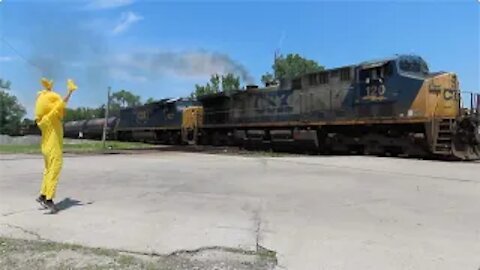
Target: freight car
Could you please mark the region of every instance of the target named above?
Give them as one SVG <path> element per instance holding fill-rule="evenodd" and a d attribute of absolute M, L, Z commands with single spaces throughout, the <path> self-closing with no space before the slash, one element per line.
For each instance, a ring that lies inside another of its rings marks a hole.
<path fill-rule="evenodd" d="M 41 132 L 37 125 L 34 123 L 32 124 L 28 124 L 21 127 L 20 131 L 20 135 L 24 136 L 27 135 L 41 135 Z"/>
<path fill-rule="evenodd" d="M 64 126 L 64 137 L 71 138 L 83 138 L 84 126 L 87 121 L 88 120 L 80 120 L 76 121 L 70 121 L 65 123 Z"/>
<path fill-rule="evenodd" d="M 310 151 L 329 153 L 360 153 L 382 155 L 438 156 L 443 158 L 478 159 L 480 155 L 480 134 L 478 108 L 478 93 L 470 96 L 471 106 L 466 110 L 462 106 L 462 96 L 460 92 L 458 78 L 454 73 L 446 72 L 431 73 L 426 63 L 421 57 L 413 55 L 402 55 L 385 59 L 311 73 L 289 80 L 282 81 L 278 87 L 259 89 L 254 86 L 230 94 L 222 93 L 202 97 L 200 101 L 204 110 L 204 119 L 198 138 L 203 144 L 235 144 L 247 147 L 258 147 L 280 149 L 287 147 L 304 148 Z"/>
<path fill-rule="evenodd" d="M 68 138 L 93 139 L 101 139 L 103 135 L 103 131 L 105 120 L 104 118 L 96 118 L 94 119 L 65 122 L 64 127 L 64 136 Z M 116 139 L 116 127 L 119 119 L 116 117 L 111 117 L 107 119 L 106 135 L 107 139 Z"/>
<path fill-rule="evenodd" d="M 101 139 L 103 135 L 103 130 L 105 123 L 105 119 L 103 118 L 99 118 L 101 119 L 91 119 L 86 122 L 83 130 L 84 138 L 89 139 Z M 107 139 L 114 139 L 115 137 L 115 132 L 119 119 L 116 117 L 109 117 L 107 120 L 106 131 L 106 135 Z"/>

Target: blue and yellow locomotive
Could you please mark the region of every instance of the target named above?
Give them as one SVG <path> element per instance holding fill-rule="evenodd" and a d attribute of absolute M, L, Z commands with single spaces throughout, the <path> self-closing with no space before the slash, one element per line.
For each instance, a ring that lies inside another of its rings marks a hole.
<path fill-rule="evenodd" d="M 478 94 L 469 96 L 472 104 L 467 110 L 463 111 L 458 79 L 454 73 L 444 72 L 431 73 L 422 57 L 407 55 L 400 56 L 307 74 L 294 79 L 281 81 L 278 86 L 260 89 L 256 87 L 247 87 L 247 91 L 238 91 L 230 95 L 220 94 L 203 97 L 201 101 L 205 112 L 202 136 L 204 142 L 239 143 L 248 146 L 283 148 L 293 144 L 297 148 L 302 146 L 310 150 L 325 152 L 357 152 L 355 153 L 425 156 L 433 155 L 447 158 L 476 159 L 480 156 L 480 146 L 478 107 Z"/>

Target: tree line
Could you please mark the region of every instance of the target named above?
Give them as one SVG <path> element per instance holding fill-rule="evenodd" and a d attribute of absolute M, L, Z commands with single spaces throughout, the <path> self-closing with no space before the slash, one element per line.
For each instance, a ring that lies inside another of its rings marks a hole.
<path fill-rule="evenodd" d="M 9 92 L 12 82 L 0 79 L 0 134 L 6 134 L 15 135 L 20 134 L 22 130 L 34 124 L 33 120 L 24 117 L 26 114 L 26 110 L 14 95 Z M 272 70 L 263 74 L 260 81 L 266 85 L 278 84 L 281 79 L 290 79 L 301 75 L 307 73 L 323 70 L 325 68 L 313 60 L 307 59 L 297 54 L 289 54 L 285 56 L 283 54 L 276 58 L 272 66 Z M 221 92 L 230 93 L 236 90 L 241 90 L 241 82 L 240 77 L 230 73 L 226 74 L 213 74 L 208 82 L 203 85 L 196 84 L 190 96 L 193 100 L 202 96 Z M 118 116 L 122 108 L 137 106 L 157 101 L 153 98 L 148 98 L 145 103 L 141 103 L 141 97 L 127 90 L 121 90 L 111 94 L 110 100 L 109 115 L 114 116 Z M 105 103 L 100 106 L 95 108 L 89 107 L 67 108 L 64 121 L 70 121 L 105 117 Z"/>

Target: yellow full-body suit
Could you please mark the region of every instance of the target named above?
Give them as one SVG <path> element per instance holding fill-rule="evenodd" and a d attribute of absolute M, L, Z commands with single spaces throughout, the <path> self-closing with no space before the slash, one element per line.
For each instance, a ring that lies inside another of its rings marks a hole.
<path fill-rule="evenodd" d="M 56 189 L 63 163 L 63 126 L 62 122 L 64 115 L 66 104 L 60 95 L 52 91 L 53 82 L 42 78 L 42 84 L 44 89 L 38 92 L 35 108 L 35 118 L 37 125 L 41 131 L 42 136 L 41 149 L 44 159 L 45 165 L 40 194 L 46 197 L 47 200 L 51 200 L 55 197 Z M 67 86 L 69 93 L 73 92 L 76 88 L 73 81 L 69 80 Z"/>

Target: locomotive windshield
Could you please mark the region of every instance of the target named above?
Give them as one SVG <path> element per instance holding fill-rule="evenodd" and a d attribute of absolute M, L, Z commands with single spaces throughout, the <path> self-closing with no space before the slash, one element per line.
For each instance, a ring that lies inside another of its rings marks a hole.
<path fill-rule="evenodd" d="M 418 57 L 401 57 L 399 61 L 399 67 L 401 71 L 405 73 L 425 75 L 429 73 L 429 70 L 427 65 L 425 61 L 422 59 Z"/>

